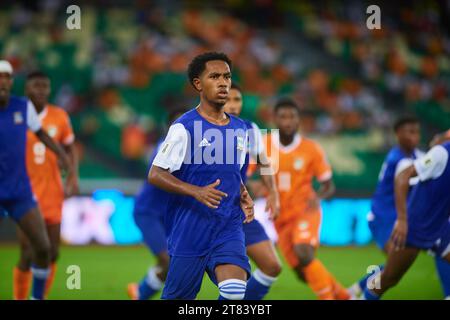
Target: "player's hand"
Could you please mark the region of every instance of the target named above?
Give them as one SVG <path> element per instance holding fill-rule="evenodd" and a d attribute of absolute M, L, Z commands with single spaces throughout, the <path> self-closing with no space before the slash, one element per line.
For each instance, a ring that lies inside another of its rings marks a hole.
<path fill-rule="evenodd" d="M 278 192 L 274 191 L 271 191 L 273 192 L 270 192 L 266 200 L 266 204 L 265 211 L 270 213 L 269 214 L 269 219 L 274 220 L 279 216 L 280 210 L 280 203 L 279 196 Z"/>
<path fill-rule="evenodd" d="M 397 219 L 394 226 L 391 236 L 391 243 L 393 247 L 396 251 L 403 249 L 405 246 L 408 229 L 408 226 L 407 221 L 403 220 L 399 220 Z"/>
<path fill-rule="evenodd" d="M 195 190 L 194 194 L 194 198 L 198 201 L 213 209 L 217 209 L 223 197 L 229 196 L 225 193 L 219 190 L 215 189 L 220 183 L 220 182 L 219 178 L 213 183 L 203 187 L 199 187 Z"/>
<path fill-rule="evenodd" d="M 252 221 L 254 218 L 254 203 L 249 194 L 247 190 L 244 190 L 241 194 L 240 202 L 241 206 L 242 209 L 246 217 L 246 218 L 243 223 L 248 223 Z"/>
<path fill-rule="evenodd" d="M 68 197 L 70 197 L 79 194 L 79 182 L 78 177 L 74 174 L 69 174 L 66 179 L 65 184 L 65 196 Z"/>

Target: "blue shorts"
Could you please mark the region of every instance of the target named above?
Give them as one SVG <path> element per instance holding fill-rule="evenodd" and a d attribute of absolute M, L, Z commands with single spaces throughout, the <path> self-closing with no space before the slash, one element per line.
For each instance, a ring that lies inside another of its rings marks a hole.
<path fill-rule="evenodd" d="M 213 248 L 207 256 L 193 257 L 171 256 L 168 274 L 161 297 L 163 299 L 182 299 L 191 300 L 195 299 L 201 287 L 205 270 L 210 278 L 217 286 L 217 280 L 215 274 L 215 267 L 222 264 L 232 264 L 240 267 L 247 272 L 247 278 L 250 278 L 250 266 L 243 241 L 236 240 L 227 241 Z"/>
<path fill-rule="evenodd" d="M 248 223 L 243 224 L 243 229 L 245 236 L 245 246 L 253 245 L 254 244 L 268 240 L 269 240 L 269 238 L 260 222 L 255 219 Z"/>
<path fill-rule="evenodd" d="M 152 251 L 154 255 L 158 255 L 162 252 L 167 252 L 167 239 L 165 230 L 164 226 L 163 217 L 157 215 L 151 212 L 142 212 L 142 209 L 135 208 L 133 214 L 135 222 L 142 234 L 144 242 L 148 248 Z"/>
<path fill-rule="evenodd" d="M 27 191 L 29 192 L 25 192 L 16 198 L 4 200 L 0 200 L 0 216 L 9 216 L 18 223 L 22 217 L 30 210 L 37 207 L 37 203 L 31 191 Z"/>
<path fill-rule="evenodd" d="M 428 241 L 419 240 L 415 235 L 414 232 L 408 232 L 406 243 L 407 246 L 418 248 L 423 250 L 427 250 L 434 255 L 439 257 L 443 257 L 450 253 L 450 220 L 443 229 L 439 238 Z"/>
<path fill-rule="evenodd" d="M 384 251 L 385 246 L 389 240 L 396 220 L 396 216 L 388 216 L 374 215 L 373 213 L 369 213 L 368 222 L 369 227 L 373 236 L 374 240 L 379 248 Z"/>

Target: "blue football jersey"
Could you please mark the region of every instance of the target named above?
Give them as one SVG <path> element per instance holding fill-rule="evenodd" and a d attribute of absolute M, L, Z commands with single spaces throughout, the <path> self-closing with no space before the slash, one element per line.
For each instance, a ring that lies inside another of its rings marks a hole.
<path fill-rule="evenodd" d="M 435 146 L 423 157 L 415 161 L 414 163 L 420 182 L 413 186 L 409 194 L 407 211 L 409 228 L 408 233 L 414 238 L 415 242 L 420 241 L 427 247 L 432 245 L 442 234 L 449 222 L 450 212 L 450 141 L 441 145 Z"/>
<path fill-rule="evenodd" d="M 164 191 L 145 181 L 143 185 L 138 193 L 135 198 L 135 212 L 138 214 L 151 214 L 159 217 L 163 217 L 163 215 L 167 208 L 167 205 L 170 194 Z M 159 140 L 150 158 L 149 162 L 151 167 L 152 163 L 163 141 L 164 140 Z"/>
<path fill-rule="evenodd" d="M 247 126 L 241 119 L 227 114 L 230 119 L 229 124 L 222 126 L 216 125 L 205 120 L 199 113 L 197 109 L 193 109 L 183 115 L 173 123 L 165 140 L 153 162 L 153 165 L 169 170 L 175 177 L 187 183 L 198 186 L 205 186 L 220 179 L 220 183 L 216 188 L 221 191 L 225 192 L 228 196 L 222 199 L 218 209 L 209 208 L 192 197 L 174 194 L 170 194 L 165 221 L 165 225 L 168 236 L 168 246 L 170 255 L 183 256 L 201 256 L 206 254 L 213 248 L 227 239 L 243 238 L 242 226 L 245 216 L 240 206 L 241 169 L 245 160 L 247 141 Z M 226 229 L 233 230 L 228 234 L 222 233 Z M 224 228 L 231 225 L 236 226 L 232 228 Z"/>
<path fill-rule="evenodd" d="M 7 108 L 0 108 L 0 200 L 6 200 L 14 198 L 21 194 L 26 193 L 31 189 L 25 163 L 26 141 L 27 131 L 29 127 L 34 131 L 40 130 L 40 124 L 34 108 L 27 99 L 11 96 Z"/>
<path fill-rule="evenodd" d="M 412 161 L 420 156 L 421 152 L 417 149 L 410 155 L 405 154 L 398 146 L 392 148 L 386 157 L 381 169 L 379 176 L 379 180 L 374 194 L 372 198 L 371 208 L 372 212 L 375 216 L 381 216 L 395 219 L 396 215 L 394 192 L 394 183 L 396 174 L 408 165 L 412 164 Z"/>

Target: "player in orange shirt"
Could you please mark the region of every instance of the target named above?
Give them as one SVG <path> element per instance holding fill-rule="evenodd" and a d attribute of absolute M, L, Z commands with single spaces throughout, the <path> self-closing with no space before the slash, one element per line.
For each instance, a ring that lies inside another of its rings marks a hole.
<path fill-rule="evenodd" d="M 316 251 L 319 245 L 319 238 L 321 219 L 320 199 L 329 198 L 334 192 L 334 185 L 332 181 L 332 170 L 321 147 L 314 141 L 304 137 L 298 133 L 299 129 L 300 112 L 295 102 L 289 99 L 283 99 L 275 105 L 274 116 L 275 124 L 279 131 L 266 136 L 267 150 L 276 174 L 278 189 L 280 196 L 280 213 L 274 224 L 279 237 L 278 244 L 288 264 L 297 274 L 300 279 L 307 283 L 317 296 L 321 299 L 350 299 L 347 291 L 340 285 L 315 256 Z M 320 188 L 316 193 L 313 188 L 313 177 L 320 183 Z"/>
<path fill-rule="evenodd" d="M 70 196 L 78 192 L 77 158 L 74 143 L 75 138 L 68 115 L 64 110 L 55 106 L 48 104 L 48 99 L 50 92 L 50 80 L 47 75 L 41 72 L 34 72 L 28 75 L 26 83 L 26 94 L 33 103 L 42 123 L 42 127 L 54 141 L 64 146 L 74 168 L 66 178 L 65 189 L 63 185 L 56 155 L 45 147 L 29 129 L 27 136 L 26 165 L 33 192 L 37 198 L 39 207 L 46 225 L 51 247 L 51 264 L 50 273 L 46 283 L 45 294 L 46 298 L 53 282 L 56 269 L 56 262 L 59 253 L 60 231 L 60 226 L 62 214 L 62 208 L 65 195 Z M 16 300 L 27 299 L 31 281 L 31 275 L 30 268 L 32 259 L 31 254 L 31 248 L 28 240 L 24 233 L 18 230 L 21 253 L 19 261 L 14 270 L 13 293 Z"/>

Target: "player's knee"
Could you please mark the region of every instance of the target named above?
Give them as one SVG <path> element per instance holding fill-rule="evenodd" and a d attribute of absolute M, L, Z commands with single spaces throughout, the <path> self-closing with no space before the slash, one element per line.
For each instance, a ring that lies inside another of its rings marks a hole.
<path fill-rule="evenodd" d="M 34 244 L 34 254 L 36 258 L 37 259 L 43 261 L 43 260 L 50 261 L 51 253 L 51 247 L 49 242 L 47 238 L 43 238 L 42 240 Z"/>
<path fill-rule="evenodd" d="M 309 245 L 305 245 L 301 244 L 302 245 L 296 245 L 294 248 L 296 254 L 299 261 L 299 263 L 301 267 L 305 267 L 311 263 L 313 261 L 314 257 L 314 249 L 313 247 Z"/>
<path fill-rule="evenodd" d="M 245 295 L 246 289 L 246 281 L 245 281 L 238 279 L 229 279 L 223 281 L 218 284 L 220 296 L 225 299 L 228 300 L 243 300 Z"/>
<path fill-rule="evenodd" d="M 277 259 L 272 259 L 274 260 L 269 260 L 265 265 L 260 268 L 263 273 L 271 277 L 276 277 L 281 273 L 282 267 L 280 263 Z"/>
<path fill-rule="evenodd" d="M 27 270 L 31 267 L 33 254 L 31 248 L 23 248 L 21 251 L 20 255 L 20 259 L 19 264 L 22 270 Z"/>

